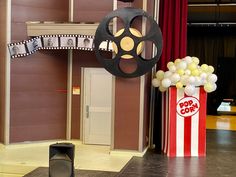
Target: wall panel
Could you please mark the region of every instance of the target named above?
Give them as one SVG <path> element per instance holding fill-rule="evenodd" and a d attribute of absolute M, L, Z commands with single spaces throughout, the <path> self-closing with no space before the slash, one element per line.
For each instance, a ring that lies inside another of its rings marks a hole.
<path fill-rule="evenodd" d="M 97 1 L 91 0 L 75 0 L 74 3 L 74 21 L 79 22 L 100 22 L 107 14 L 113 10 L 113 0 L 101 0 Z"/>
<path fill-rule="evenodd" d="M 116 149 L 139 150 L 139 122 L 140 114 L 139 116 L 140 110 L 140 78 L 127 79 L 123 78 L 116 78 L 115 86 L 115 118 L 114 122 L 115 126 L 114 133 L 114 149 Z M 126 7 L 129 6 L 138 7 L 142 6 L 141 0 L 136 0 L 135 3 L 126 3 L 118 2 L 118 8 Z M 127 65 L 129 67 L 133 67 L 128 65 Z"/>
<path fill-rule="evenodd" d="M 67 86 L 67 66 L 68 52 L 65 50 L 51 50 L 49 51 L 41 51 L 22 59 L 15 59 L 11 61 L 11 85 L 10 136 L 10 142 L 16 142 L 55 139 L 65 139 L 66 133 L 66 128 L 67 96 L 66 92 Z M 26 0 L 12 0 L 12 42 L 27 39 L 26 28 L 25 21 L 68 21 L 69 7 L 69 2 L 65 0 L 56 1 L 58 0 L 39 0 L 41 1 L 34 0 L 30 1 Z"/>
<path fill-rule="evenodd" d="M 151 82 L 152 78 L 151 73 L 147 73 L 149 74 L 146 74 L 145 79 L 144 98 L 144 113 L 143 130 L 143 150 L 148 146 L 149 140 L 149 131 L 150 113 L 150 108 L 151 90 Z M 147 11 L 149 14 L 150 15 L 154 17 L 154 12 L 155 4 L 154 0 L 147 0 Z M 146 45 L 146 50 L 145 52 L 146 58 L 151 58 L 152 56 L 153 48 L 152 50 L 152 45 L 148 43 L 147 47 Z M 148 34 L 148 31 L 150 28 L 147 23 L 147 31 L 146 31 Z"/>
<path fill-rule="evenodd" d="M 6 51 L 6 32 L 7 34 L 6 27 L 6 13 L 7 15 L 6 8 L 7 10 L 6 0 L 1 0 L 0 3 L 0 42 L 0 143 L 3 143 L 4 139 L 4 125 L 5 107 L 5 69 Z"/>
<path fill-rule="evenodd" d="M 25 40 L 27 37 L 26 25 L 25 22 L 28 21 L 52 21 L 63 22 L 67 22 L 69 17 L 69 1 L 67 0 L 59 0 L 61 1 L 55 0 L 30 0 L 32 1 L 26 0 L 12 0 L 12 40 L 14 41 Z"/>

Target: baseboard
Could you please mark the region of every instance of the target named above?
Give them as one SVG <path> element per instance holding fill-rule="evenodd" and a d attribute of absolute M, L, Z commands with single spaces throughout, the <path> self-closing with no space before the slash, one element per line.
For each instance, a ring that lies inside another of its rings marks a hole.
<path fill-rule="evenodd" d="M 46 140 L 44 141 L 30 141 L 17 143 L 13 143 L 8 145 L 3 146 L 8 149 L 14 148 L 18 148 L 33 147 L 38 146 L 36 147 L 43 146 L 48 146 L 55 143 L 72 143 L 76 145 L 79 145 L 83 143 L 79 140 Z M 0 146 L 1 148 L 1 144 Z"/>
<path fill-rule="evenodd" d="M 112 150 L 110 151 L 110 155 L 119 156 L 130 156 L 143 157 L 147 151 L 148 149 L 148 147 L 146 147 L 143 152 L 128 150 Z"/>

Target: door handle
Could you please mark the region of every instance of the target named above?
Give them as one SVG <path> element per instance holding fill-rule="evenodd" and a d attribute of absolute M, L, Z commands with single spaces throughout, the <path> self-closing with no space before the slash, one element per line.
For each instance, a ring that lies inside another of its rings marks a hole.
<path fill-rule="evenodd" d="M 86 118 L 89 118 L 89 105 L 86 105 Z"/>

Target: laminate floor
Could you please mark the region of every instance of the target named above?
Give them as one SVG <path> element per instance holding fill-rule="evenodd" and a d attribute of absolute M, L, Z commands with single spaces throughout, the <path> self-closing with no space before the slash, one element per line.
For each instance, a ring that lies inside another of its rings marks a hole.
<path fill-rule="evenodd" d="M 236 166 L 235 168 L 236 161 L 236 131 L 214 130 L 207 130 L 207 156 L 199 158 L 195 157 L 187 158 L 178 157 L 180 158 L 169 158 L 151 150 L 147 152 L 143 158 L 133 157 L 123 170 L 119 173 L 118 177 L 236 177 Z"/>
<path fill-rule="evenodd" d="M 236 131 L 216 130 L 207 130 L 207 156 L 198 158 L 199 157 L 193 157 L 185 158 L 181 157 L 175 158 L 169 158 L 153 150 L 149 150 L 143 158 L 137 157 L 133 157 L 126 166 L 122 169 L 120 173 L 103 172 L 93 171 L 77 171 L 76 177 L 236 177 L 236 170 L 235 166 L 236 158 Z M 24 177 L 46 177 L 48 174 L 48 168 L 39 168 Z"/>

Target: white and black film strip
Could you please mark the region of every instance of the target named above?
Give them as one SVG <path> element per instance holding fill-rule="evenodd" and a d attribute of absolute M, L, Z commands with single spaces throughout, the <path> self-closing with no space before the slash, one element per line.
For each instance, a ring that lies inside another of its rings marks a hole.
<path fill-rule="evenodd" d="M 55 50 L 56 49 L 73 49 L 89 51 L 93 51 L 94 49 L 94 36 L 86 35 L 73 35 L 67 34 L 69 35 L 44 35 L 35 37 L 29 40 L 24 41 L 10 44 L 8 46 L 11 58 L 15 58 L 24 57 L 30 55 L 34 53 L 38 50 L 51 49 Z M 100 50 L 107 51 L 113 51 L 112 45 L 112 41 L 103 41 L 100 46 Z"/>

